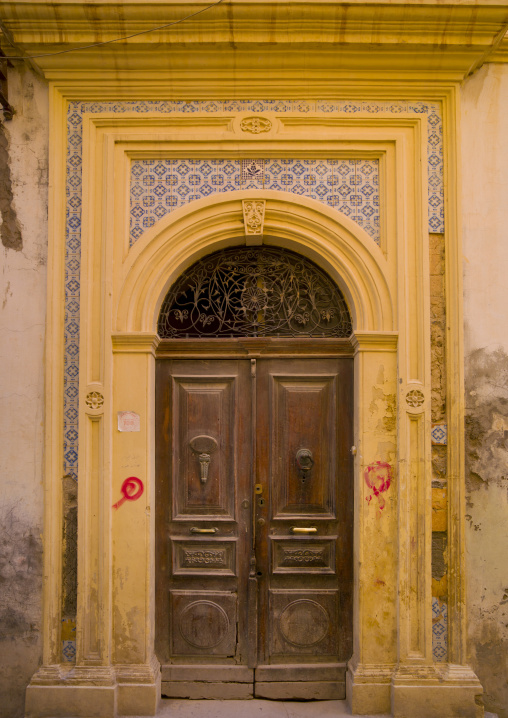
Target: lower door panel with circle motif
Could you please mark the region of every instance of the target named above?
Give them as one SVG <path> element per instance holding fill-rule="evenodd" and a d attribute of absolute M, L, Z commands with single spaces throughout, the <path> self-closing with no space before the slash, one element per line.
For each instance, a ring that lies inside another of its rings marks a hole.
<path fill-rule="evenodd" d="M 157 467 L 156 650 L 162 665 L 163 695 L 199 698 L 344 698 L 345 665 L 352 652 L 352 536 L 353 502 L 352 475 L 352 358 L 187 361 L 158 359 L 156 422 Z"/>

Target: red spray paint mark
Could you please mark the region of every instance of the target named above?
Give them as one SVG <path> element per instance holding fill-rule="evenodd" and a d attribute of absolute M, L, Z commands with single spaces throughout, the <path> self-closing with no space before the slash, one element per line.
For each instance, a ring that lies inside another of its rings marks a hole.
<path fill-rule="evenodd" d="M 379 509 L 383 510 L 385 506 L 385 499 L 381 494 L 387 491 L 390 486 L 392 479 L 392 468 L 389 463 L 377 461 L 366 467 L 364 474 L 366 484 L 373 493 L 367 496 L 366 500 L 369 504 L 374 495 L 378 499 Z"/>
<path fill-rule="evenodd" d="M 117 509 L 127 500 L 132 501 L 139 499 L 143 493 L 144 489 L 143 481 L 136 477 L 128 477 L 123 483 L 121 488 L 122 498 L 118 502 L 114 504 L 112 508 Z"/>

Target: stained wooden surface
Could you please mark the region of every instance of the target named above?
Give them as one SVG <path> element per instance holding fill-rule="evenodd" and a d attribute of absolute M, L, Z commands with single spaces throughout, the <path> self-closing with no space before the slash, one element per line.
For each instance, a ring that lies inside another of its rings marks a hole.
<path fill-rule="evenodd" d="M 156 577 L 157 617 L 156 646 L 168 687 L 182 681 L 188 693 L 198 667 L 202 676 L 213 667 L 214 684 L 231 681 L 227 671 L 243 666 L 264 696 L 288 699 L 293 684 L 295 698 L 305 698 L 302 680 L 312 694 L 320 680 L 327 697 L 339 697 L 344 685 L 345 663 L 352 653 L 352 531 L 353 527 L 352 444 L 352 359 L 345 357 L 315 359 L 199 360 L 159 359 L 157 369 L 157 568 Z M 212 436 L 218 447 L 209 454 L 209 475 L 202 483 L 199 456 L 190 446 L 193 436 Z M 313 467 L 303 470 L 296 453 L 304 448 L 312 454 Z M 179 666 L 182 673 L 169 679 L 171 667 Z M 316 529 L 311 533 L 297 533 L 298 529 Z"/>

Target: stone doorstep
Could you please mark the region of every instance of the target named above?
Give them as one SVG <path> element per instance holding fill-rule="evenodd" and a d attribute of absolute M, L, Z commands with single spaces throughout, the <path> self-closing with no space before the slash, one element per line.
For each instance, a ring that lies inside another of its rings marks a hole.
<path fill-rule="evenodd" d="M 349 709 L 345 700 L 303 701 L 266 700 L 262 699 L 238 700 L 192 700 L 173 698 L 162 698 L 155 718 L 240 718 L 295 718 L 354 718 Z M 363 715 L 361 718 L 390 718 L 389 714 Z M 144 718 L 140 716 L 129 716 L 129 718 Z"/>

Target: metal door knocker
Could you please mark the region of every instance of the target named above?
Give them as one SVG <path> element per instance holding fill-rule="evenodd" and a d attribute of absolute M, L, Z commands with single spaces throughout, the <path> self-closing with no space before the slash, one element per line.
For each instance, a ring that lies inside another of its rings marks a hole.
<path fill-rule="evenodd" d="M 202 483 L 205 484 L 208 478 L 208 471 L 212 453 L 218 448 L 218 443 L 213 437 L 205 435 L 198 435 L 189 442 L 190 447 L 194 453 L 198 454 L 198 459 L 200 463 L 201 473 L 200 478 Z"/>
<path fill-rule="evenodd" d="M 305 482 L 309 475 L 311 470 L 314 465 L 314 461 L 312 453 L 309 449 L 299 449 L 296 455 L 296 462 L 299 469 L 302 473 L 302 481 Z"/>

